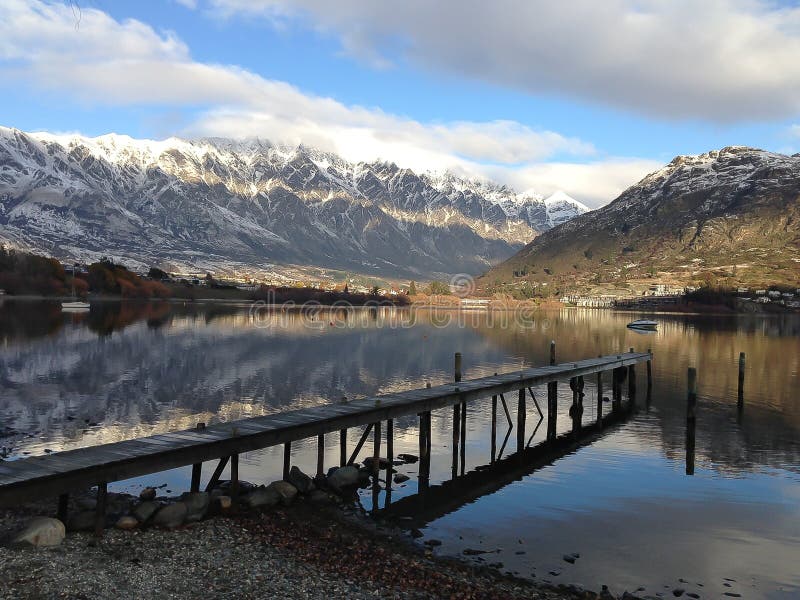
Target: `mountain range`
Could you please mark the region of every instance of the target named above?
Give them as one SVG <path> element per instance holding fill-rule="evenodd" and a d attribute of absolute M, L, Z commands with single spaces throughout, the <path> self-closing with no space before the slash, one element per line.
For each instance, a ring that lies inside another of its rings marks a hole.
<path fill-rule="evenodd" d="M 485 291 L 513 288 L 548 288 L 551 293 L 599 293 L 614 288 L 640 293 L 655 281 L 678 286 L 690 284 L 744 285 L 754 287 L 782 284 L 793 287 L 800 287 L 800 153 L 791 156 L 740 146 L 732 146 L 694 156 L 679 156 L 622 193 L 617 199 L 590 214 L 579 216 L 540 235 L 507 262 L 492 269 L 479 281 Z"/>
<path fill-rule="evenodd" d="M 489 181 L 459 177 L 451 173 L 417 173 L 388 162 L 357 163 L 305 146 L 288 147 L 257 139 L 139 140 L 114 134 L 97 137 L 28 133 L 0 126 L 0 242 L 69 260 L 91 261 L 106 256 L 132 267 L 158 266 L 170 270 L 275 272 L 290 266 L 313 267 L 389 277 L 429 278 L 461 272 L 477 274 L 509 257 L 541 233 L 589 210 L 561 191 L 546 199 L 532 191 L 521 193 Z"/>

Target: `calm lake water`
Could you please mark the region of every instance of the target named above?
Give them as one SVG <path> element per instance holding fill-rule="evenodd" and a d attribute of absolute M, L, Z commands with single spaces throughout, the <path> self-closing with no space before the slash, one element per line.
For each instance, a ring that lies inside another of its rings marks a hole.
<path fill-rule="evenodd" d="M 654 349 L 654 385 L 649 403 L 645 398 L 644 369 L 639 367 L 638 412 L 576 451 L 516 473 L 492 472 L 493 485 L 450 487 L 446 495 L 431 494 L 421 514 L 424 537 L 442 540 L 438 553 L 460 555 L 465 548 L 493 551 L 467 560 L 497 563 L 519 575 L 621 592 L 645 586 L 645 593 L 670 595 L 675 586 L 708 598 L 735 592 L 745 598 L 797 598 L 800 594 L 800 319 L 794 317 L 725 317 L 658 315 L 659 332 L 643 336 L 624 327 L 636 314 L 574 309 L 530 314 L 444 313 L 388 309 L 323 312 L 313 318 L 294 312 L 253 311 L 249 306 L 100 304 L 84 315 L 63 315 L 58 304 L 5 301 L 0 310 L 0 444 L 11 458 L 80 447 L 253 416 L 451 381 L 454 351 L 463 352 L 465 379 L 547 363 L 551 338 L 557 341 L 559 362 L 623 351 Z M 490 462 L 490 405 L 488 400 L 469 405 L 465 469 L 467 473 Z M 431 489 L 451 479 L 452 410 L 433 413 Z M 243 455 L 240 468 L 241 478 L 260 484 L 281 477 L 282 447 Z M 699 387 L 693 474 L 687 475 L 686 370 L 697 366 Z M 188 468 L 117 484 L 113 489 L 136 492 L 144 485 L 165 485 L 175 495 L 189 487 Z M 395 453 L 419 451 L 416 417 L 395 421 Z M 417 491 L 416 466 L 398 467 L 412 479 L 392 488 L 391 503 L 401 515 Z M 293 463 L 313 474 L 316 458 L 316 439 L 293 445 Z M 748 354 L 744 412 L 739 416 L 736 405 L 738 355 Z M 558 431 L 569 432 L 570 387 L 560 384 Z M 593 420 L 597 401 L 592 377 L 587 379 L 584 422 Z M 326 466 L 338 462 L 338 436 L 327 436 Z M 539 419 L 534 407 L 528 409 L 529 436 Z M 516 449 L 516 433 L 511 434 L 503 457 Z M 530 444 L 541 442 L 547 433 L 544 422 Z M 575 565 L 562 561 L 563 554 L 580 553 Z M 361 504 L 372 510 L 372 494 L 365 490 Z M 516 399 L 508 405 L 515 423 Z M 547 398 L 545 389 L 535 389 L 537 398 Z M 351 449 L 361 432 L 351 431 Z M 498 447 L 506 432 L 500 427 Z"/>

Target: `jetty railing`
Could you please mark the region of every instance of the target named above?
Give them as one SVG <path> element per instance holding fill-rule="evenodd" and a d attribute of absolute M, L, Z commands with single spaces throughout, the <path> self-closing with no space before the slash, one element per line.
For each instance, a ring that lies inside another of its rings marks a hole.
<path fill-rule="evenodd" d="M 453 447 L 460 445 L 463 453 L 468 402 L 492 396 L 492 457 L 495 453 L 498 399 L 510 424 L 511 418 L 504 395 L 517 392 L 517 450 L 525 449 L 527 404 L 529 398 L 544 417 L 533 391 L 534 386 L 547 384 L 547 439 L 555 439 L 558 403 L 557 388 L 559 380 L 569 379 L 573 395 L 572 410 L 583 409 L 577 403 L 582 394 L 584 376 L 598 374 L 598 422 L 602 422 L 602 373 L 612 371 L 612 410 L 621 410 L 622 384 L 627 378 L 629 397 L 635 396 L 635 364 L 647 361 L 648 389 L 650 384 L 652 352 L 628 352 L 555 365 L 555 346 L 552 342 L 550 365 L 462 381 L 460 353 L 456 355 L 454 383 L 286 412 L 151 436 L 0 463 L 0 508 L 35 499 L 59 496 L 59 517 L 66 518 L 68 493 L 97 485 L 97 533 L 102 534 L 108 483 L 192 465 L 191 491 L 199 491 L 203 462 L 218 461 L 206 489 L 214 488 L 228 463 L 231 467 L 231 494 L 235 503 L 238 492 L 238 456 L 243 453 L 284 444 L 283 477 L 287 478 L 290 468 L 292 442 L 316 436 L 318 441 L 317 474 L 323 473 L 325 435 L 338 433 L 340 444 L 340 466 L 353 463 L 372 432 L 374 464 L 377 470 L 381 451 L 382 425 L 386 421 L 389 465 L 393 456 L 393 419 L 415 414 L 419 417 L 420 480 L 423 487 L 429 476 L 431 447 L 431 411 L 453 406 Z M 347 429 L 367 425 L 352 453 L 348 456 Z"/>

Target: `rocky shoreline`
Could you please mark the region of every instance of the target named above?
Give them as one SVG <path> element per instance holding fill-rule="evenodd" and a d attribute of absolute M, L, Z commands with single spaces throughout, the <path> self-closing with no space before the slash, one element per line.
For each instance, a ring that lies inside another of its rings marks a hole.
<path fill-rule="evenodd" d="M 190 598 L 200 594 L 207 598 L 471 598 L 615 599 L 606 589 L 598 593 L 566 585 L 557 586 L 514 578 L 494 569 L 434 555 L 435 540 L 419 545 L 409 532 L 366 516 L 354 499 L 356 486 L 370 483 L 372 464 L 330 470 L 327 477 L 312 479 L 294 467 L 288 478 L 262 487 L 239 481 L 239 503 L 231 502 L 231 482 L 222 482 L 210 492 L 185 493 L 179 499 L 159 497 L 157 489 L 145 488 L 138 498 L 125 494 L 107 494 L 106 534 L 100 539 L 93 537 L 95 496 L 91 490 L 70 498 L 71 516 L 65 525 L 49 516 L 54 512 L 55 500 L 36 502 L 0 512 L 0 598 L 121 598 L 146 597 L 158 591 L 161 598 Z M 636 598 L 626 592 L 624 599 Z"/>

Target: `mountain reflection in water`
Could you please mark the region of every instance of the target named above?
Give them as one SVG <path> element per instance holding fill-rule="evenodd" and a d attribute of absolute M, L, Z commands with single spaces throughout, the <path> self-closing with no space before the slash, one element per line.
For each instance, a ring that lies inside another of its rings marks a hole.
<path fill-rule="evenodd" d="M 485 558 L 519 574 L 621 591 L 645 585 L 651 595 L 678 586 L 706 595 L 733 591 L 749 598 L 789 598 L 800 594 L 800 576 L 794 566 L 800 561 L 800 395 L 800 319 L 792 317 L 658 315 L 659 329 L 654 335 L 640 336 L 624 326 L 642 315 L 576 309 L 517 316 L 484 312 L 448 313 L 408 309 L 321 309 L 314 314 L 231 305 L 97 303 L 87 315 L 64 315 L 57 304 L 5 301 L 0 308 L 0 444 L 17 457 L 193 427 L 196 423 L 232 420 L 452 380 L 453 352 L 463 352 L 465 379 L 549 362 L 549 340 L 556 339 L 559 362 L 635 349 L 654 351 L 652 398 L 645 403 L 642 367 L 639 372 L 639 412 L 586 445 L 482 495 L 448 498 L 450 506 L 426 525 L 425 534 L 443 540 L 442 552 L 458 554 L 465 548 L 501 549 Z M 465 459 L 467 472 L 489 462 L 490 419 L 487 400 L 470 405 Z M 434 412 L 431 486 L 451 479 L 451 412 Z M 699 390 L 693 476 L 686 475 L 686 372 L 689 365 L 698 369 Z M 243 456 L 242 477 L 258 483 L 280 476 L 280 449 L 268 449 Z M 395 421 L 395 452 L 417 452 L 417 419 L 412 416 Z M 293 461 L 310 472 L 317 456 L 315 440 L 293 445 Z M 744 412 L 736 413 L 738 352 L 748 355 Z M 413 478 L 392 490 L 392 502 L 417 492 L 415 466 L 398 468 Z M 560 384 L 559 432 L 569 432 L 569 386 Z M 178 491 L 187 485 L 188 471 L 181 470 L 151 477 L 148 482 L 170 481 Z M 584 421 L 589 422 L 597 409 L 593 377 L 587 379 Z M 327 436 L 326 465 L 338 460 L 338 440 Z M 574 566 L 561 561 L 562 554 L 581 553 Z M 545 438 L 542 426 L 532 444 Z M 371 509 L 369 490 L 362 500 Z"/>

